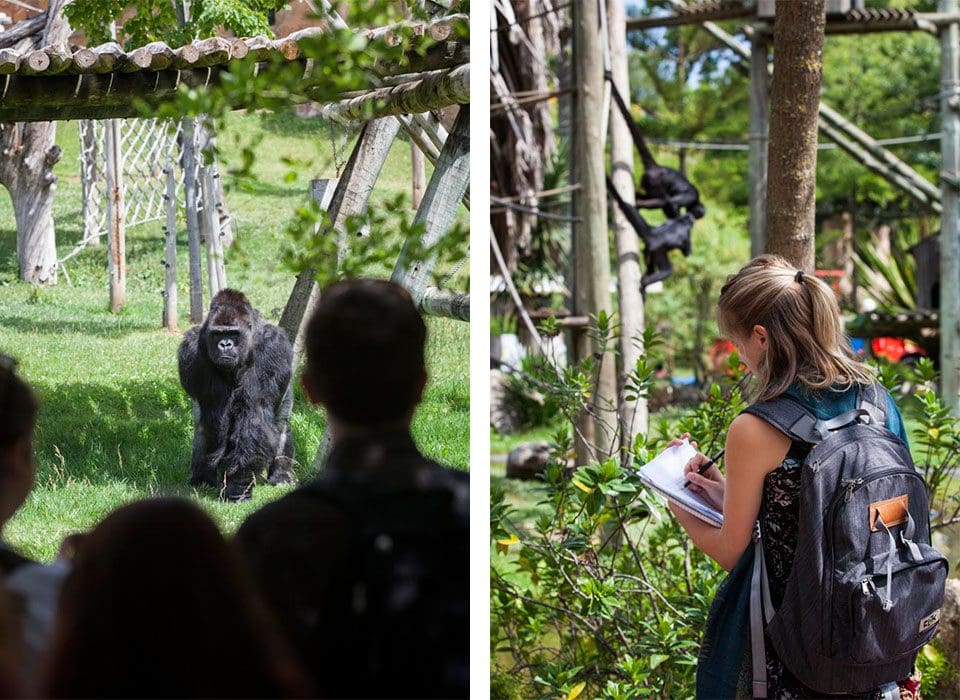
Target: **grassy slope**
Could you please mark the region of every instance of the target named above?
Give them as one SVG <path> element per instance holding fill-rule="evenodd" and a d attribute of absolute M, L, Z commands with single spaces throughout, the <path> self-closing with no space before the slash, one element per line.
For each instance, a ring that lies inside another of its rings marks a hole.
<path fill-rule="evenodd" d="M 159 221 L 129 230 L 127 305 L 118 315 L 108 313 L 104 247 L 90 248 L 67 264 L 74 287 L 65 284 L 37 293 L 16 281 L 15 228 L 10 202 L 4 193 L 0 198 L 0 349 L 19 358 L 21 374 L 37 388 L 42 404 L 35 445 L 38 464 L 37 487 L 4 534 L 9 541 L 33 557 L 52 558 L 64 534 L 91 526 L 118 504 L 150 494 L 194 495 L 228 531 L 234 529 L 248 513 L 285 490 L 264 486 L 255 490 L 253 503 L 236 506 L 218 502 L 212 490 L 195 491 L 186 486 L 192 433 L 189 405 L 176 377 L 176 351 L 181 335 L 160 330 L 163 244 Z M 293 276 L 281 267 L 279 253 L 288 214 L 301 202 L 311 176 L 334 176 L 328 130 L 312 120 L 233 115 L 219 142 L 228 154 L 238 152 L 238 142 L 259 137 L 257 171 L 263 182 L 243 191 L 228 190 L 228 204 L 239 221 L 238 249 L 228 254 L 227 272 L 230 285 L 245 291 L 271 322 L 277 320 L 292 286 Z M 415 434 L 427 455 L 466 470 L 469 456 L 468 326 L 459 322 L 431 319 L 429 354 L 430 384 L 415 423 Z M 75 122 L 60 125 L 58 140 L 64 150 L 55 207 L 58 243 L 62 255 L 81 237 L 77 128 Z M 309 465 L 323 431 L 323 418 L 298 391 L 292 421 L 301 478 L 310 477 Z M 373 195 L 373 203 L 409 189 L 409 148 L 397 142 Z M 182 328 L 187 326 L 186 245 L 184 233 L 179 248 L 179 311 Z M 299 179 L 287 184 L 282 157 L 298 159 Z"/>

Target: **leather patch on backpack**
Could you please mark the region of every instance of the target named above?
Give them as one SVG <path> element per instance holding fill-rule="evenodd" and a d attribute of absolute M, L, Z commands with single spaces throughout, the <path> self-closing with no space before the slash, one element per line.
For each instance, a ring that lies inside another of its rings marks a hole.
<path fill-rule="evenodd" d="M 939 622 L 941 614 L 941 610 L 939 609 L 922 619 L 919 626 L 918 633 L 922 633 L 931 628 Z"/>
<path fill-rule="evenodd" d="M 877 522 L 879 515 L 883 522 L 888 528 L 908 521 L 908 494 L 895 497 L 877 502 L 871 503 L 869 507 L 869 518 L 871 531 L 875 532 L 881 529 Z"/>

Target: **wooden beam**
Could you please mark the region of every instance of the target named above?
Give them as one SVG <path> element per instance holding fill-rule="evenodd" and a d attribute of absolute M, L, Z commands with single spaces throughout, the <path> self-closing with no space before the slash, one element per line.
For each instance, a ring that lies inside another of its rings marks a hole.
<path fill-rule="evenodd" d="M 123 157 L 119 121 L 111 120 L 105 126 L 108 246 L 109 305 L 111 312 L 116 313 L 122 309 L 125 302 L 126 280 L 124 189 L 123 174 Z"/>
<path fill-rule="evenodd" d="M 430 74 L 422 79 L 401 85 L 377 89 L 360 96 L 321 106 L 321 116 L 344 125 L 386 116 L 427 112 L 454 104 L 467 104 L 470 97 L 470 65 L 462 65 L 450 71 Z"/>
<path fill-rule="evenodd" d="M 958 54 L 960 50 L 960 24 L 954 22 L 943 28 L 941 35 L 941 89 L 940 96 L 942 129 L 941 148 L 943 161 L 941 182 L 943 207 L 940 237 L 940 343 L 941 392 L 944 402 L 956 415 L 960 414 L 960 314 L 960 193 L 957 182 L 960 171 L 960 115 L 950 104 L 960 93 L 960 70 Z M 940 0 L 939 9 L 942 13 L 957 13 L 959 0 Z"/>
<path fill-rule="evenodd" d="M 469 294 L 458 293 L 436 287 L 427 287 L 420 303 L 420 309 L 423 314 L 470 322 L 470 298 Z"/>
<path fill-rule="evenodd" d="M 195 121 L 189 117 L 181 120 L 183 145 L 184 199 L 188 239 L 190 302 L 190 322 L 196 324 L 202 322 L 204 313 L 201 260 L 200 223 L 197 207 L 198 194 L 196 142 L 195 137 Z"/>
<path fill-rule="evenodd" d="M 414 218 L 413 225 L 423 224 L 425 228 L 419 244 L 426 248 L 430 248 L 441 242 L 452 229 L 460 203 L 469 186 L 470 162 L 469 134 L 470 110 L 468 106 L 463 106 L 441 152 L 423 198 L 423 201 Z M 418 308 L 425 293 L 428 281 L 436 262 L 436 255 L 430 255 L 424 260 L 412 258 L 415 241 L 407 241 L 402 249 L 390 279 L 407 289 Z"/>
<path fill-rule="evenodd" d="M 642 396 L 632 401 L 625 396 L 626 374 L 633 371 L 644 349 L 642 345 L 644 336 L 645 316 L 644 300 L 641 289 L 642 270 L 638 236 L 619 208 L 614 205 L 609 225 L 613 234 L 616 258 L 617 290 L 620 314 L 620 333 L 619 344 L 622 360 L 618 383 L 618 397 L 620 426 L 623 443 L 632 445 L 636 435 L 647 432 L 648 422 L 647 402 Z M 611 181 L 623 200 L 632 205 L 635 199 L 634 148 L 629 126 L 615 103 L 611 103 L 609 128 L 611 169 Z M 625 10 L 623 0 L 606 0 L 610 68 L 614 85 L 621 95 L 630 95 L 625 22 Z"/>
<path fill-rule="evenodd" d="M 369 122 L 363 128 L 338 183 L 329 208 L 329 215 L 334 229 L 342 229 L 346 218 L 362 214 L 366 209 L 369 197 L 382 169 L 391 145 L 399 129 L 399 121 L 388 118 Z M 319 290 L 314 279 L 314 270 L 308 269 L 299 275 L 285 307 L 279 324 L 289 336 L 294 345 L 294 366 L 298 365 L 303 346 L 303 327 L 319 298 Z M 330 231 L 322 230 L 316 235 L 330 235 Z"/>
<path fill-rule="evenodd" d="M 178 312 L 177 275 L 176 271 L 177 261 L 176 208 L 177 210 L 175 166 L 172 158 L 166 165 L 165 171 L 166 187 L 165 201 L 166 209 L 165 253 L 164 267 L 165 265 L 162 323 L 163 327 L 172 331 L 178 330 Z"/>
<path fill-rule="evenodd" d="M 610 270 L 604 142 L 601 135 L 603 105 L 603 39 L 601 33 L 598 3 L 585 2 L 573 4 L 574 49 L 573 56 L 576 90 L 573 119 L 573 159 L 576 165 L 576 182 L 581 186 L 574 194 L 574 214 L 580 221 L 573 226 L 574 292 L 576 315 L 612 314 L 612 300 L 609 290 Z M 613 413 L 617 400 L 615 364 L 612 348 L 601 354 L 598 340 L 585 333 L 578 333 L 575 344 L 577 360 L 595 357 L 599 372 L 591 401 L 590 413 L 585 412 L 577 422 L 577 463 L 582 464 L 604 460 L 616 450 L 616 419 Z"/>

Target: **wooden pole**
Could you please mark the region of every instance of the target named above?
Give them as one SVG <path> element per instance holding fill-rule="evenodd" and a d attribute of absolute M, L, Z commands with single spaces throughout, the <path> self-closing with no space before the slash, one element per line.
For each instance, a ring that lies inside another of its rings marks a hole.
<path fill-rule="evenodd" d="M 646 433 L 648 426 L 647 401 L 642 398 L 628 402 L 623 391 L 627 374 L 633 371 L 644 350 L 642 340 L 644 336 L 645 312 L 641 286 L 642 271 L 638 236 L 617 206 L 613 207 L 610 226 L 614 236 L 620 317 L 620 348 L 622 364 L 618 379 L 620 426 L 623 446 L 631 446 L 637 434 Z M 611 179 L 620 196 L 631 206 L 635 201 L 634 149 L 629 127 L 614 104 L 611 110 L 609 128 L 610 137 Z M 607 0 L 610 63 L 613 82 L 618 92 L 625 96 L 630 96 L 625 24 L 626 14 L 622 0 Z"/>
<path fill-rule="evenodd" d="M 412 208 L 415 210 L 419 208 L 423 198 L 426 181 L 425 168 L 425 159 L 423 151 L 420 150 L 415 143 L 411 141 L 410 145 L 411 153 L 412 187 Z"/>
<path fill-rule="evenodd" d="M 166 192 L 165 196 L 166 210 L 165 271 L 165 283 L 163 295 L 163 327 L 169 330 L 177 330 L 178 324 L 178 312 L 177 308 L 178 300 L 177 290 L 176 257 L 176 183 L 174 165 L 172 158 L 164 170 L 166 178 Z"/>
<path fill-rule="evenodd" d="M 814 268 L 815 192 L 818 133 L 817 117 L 822 76 L 822 52 L 825 19 L 824 0 L 811 0 L 805 3 L 778 3 L 773 35 L 774 65 L 770 103 L 770 140 L 768 150 L 769 168 L 768 172 L 766 250 L 782 256 L 798 268 L 812 273 Z"/>
<path fill-rule="evenodd" d="M 203 210 L 201 218 L 201 228 L 202 236 L 206 239 L 208 270 L 208 281 L 210 288 L 211 299 L 220 291 L 228 286 L 227 283 L 221 230 L 219 224 L 219 217 L 216 205 L 216 187 L 214 182 L 212 168 L 205 165 L 200 168 L 201 178 L 200 182 L 203 202 Z"/>
<path fill-rule="evenodd" d="M 329 208 L 331 221 L 335 229 L 342 229 L 346 217 L 359 215 L 365 211 L 370 194 L 382 169 L 391 145 L 399 129 L 399 121 L 392 118 L 384 118 L 367 123 L 361 132 L 338 184 Z M 319 298 L 319 291 L 315 282 L 313 270 L 306 270 L 298 276 L 281 318 L 280 325 L 287 333 L 294 345 L 294 367 L 298 366 L 303 347 L 303 327 Z M 317 235 L 329 235 L 329 231 L 322 231 Z"/>
<path fill-rule="evenodd" d="M 440 242 L 452 229 L 458 208 L 469 184 L 470 159 L 469 136 L 470 111 L 469 106 L 462 106 L 452 130 L 448 136 L 424 195 L 423 201 L 414 218 L 413 225 L 422 224 L 426 227 L 420 244 L 429 248 Z M 429 255 L 426 260 L 414 259 L 411 254 L 414 242 L 408 240 L 403 246 L 390 279 L 409 290 L 415 305 L 419 307 L 425 293 L 430 275 L 435 265 L 436 255 Z"/>
<path fill-rule="evenodd" d="M 945 403 L 956 415 L 960 410 L 960 306 L 960 218 L 960 202 L 958 190 L 960 186 L 960 115 L 950 103 L 956 104 L 960 93 L 960 25 L 955 22 L 941 29 L 941 107 L 942 129 L 941 145 L 942 153 L 941 199 L 943 207 L 940 238 L 941 285 L 940 290 L 940 336 L 942 380 L 942 395 Z M 945 13 L 956 13 L 959 0 L 939 0 L 939 11 Z"/>
<path fill-rule="evenodd" d="M 749 107 L 750 116 L 749 139 L 749 172 L 750 188 L 749 193 L 751 257 L 755 257 L 765 252 L 766 226 L 766 200 L 769 91 L 769 68 L 768 49 L 765 39 L 759 32 L 755 32 L 751 47 Z"/>
<path fill-rule="evenodd" d="M 197 174 L 197 165 L 194 120 L 185 117 L 182 122 L 182 144 L 184 179 L 184 192 L 186 219 L 188 238 L 190 292 L 190 321 L 195 324 L 203 321 L 204 314 L 201 263 L 200 224 L 197 208 L 198 195 Z"/>
<path fill-rule="evenodd" d="M 607 205 L 604 143 L 602 139 L 603 81 L 602 41 L 598 3 L 593 2 L 573 3 L 574 47 L 573 59 L 575 71 L 576 94 L 573 117 L 574 159 L 576 163 L 579 188 L 573 196 L 575 215 L 581 220 L 574 225 L 575 299 L 575 313 L 579 315 L 613 311 L 609 292 L 610 268 L 607 229 Z M 613 353 L 609 349 L 601 356 L 599 343 L 587 333 L 579 333 L 576 342 L 577 359 L 596 357 L 598 369 L 597 382 L 592 399 L 592 415 L 585 413 L 580 419 L 577 441 L 577 464 L 606 459 L 615 449 L 616 421 L 611 410 L 616 406 L 616 371 Z"/>
<path fill-rule="evenodd" d="M 109 120 L 106 125 L 106 176 L 108 195 L 108 256 L 109 298 L 110 310 L 115 313 L 119 312 L 125 303 L 126 279 L 123 165 L 122 147 L 119 120 Z"/>

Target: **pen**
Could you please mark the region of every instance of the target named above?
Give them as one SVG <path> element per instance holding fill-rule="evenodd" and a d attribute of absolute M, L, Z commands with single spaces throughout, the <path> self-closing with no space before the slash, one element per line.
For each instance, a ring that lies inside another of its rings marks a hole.
<path fill-rule="evenodd" d="M 703 475 L 706 471 L 708 469 L 716 463 L 716 461 L 723 457 L 726 449 L 723 449 L 713 457 L 699 467 L 697 471 L 698 474 Z M 691 485 L 689 481 L 685 480 L 682 488 L 687 488 Z"/>

